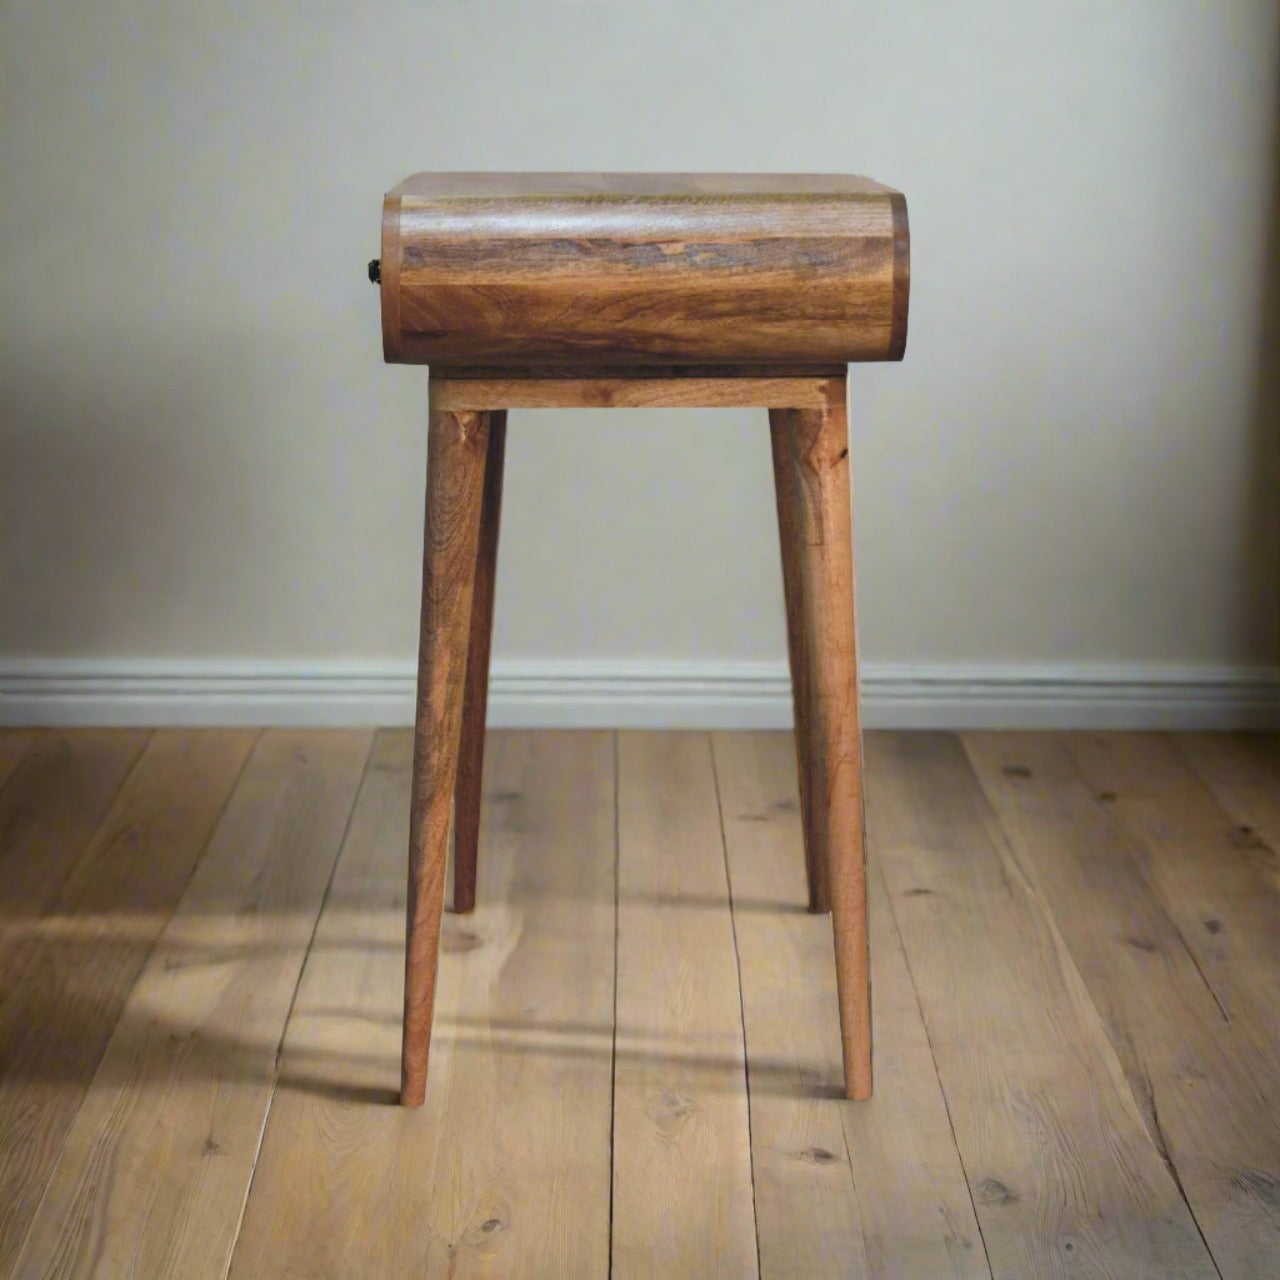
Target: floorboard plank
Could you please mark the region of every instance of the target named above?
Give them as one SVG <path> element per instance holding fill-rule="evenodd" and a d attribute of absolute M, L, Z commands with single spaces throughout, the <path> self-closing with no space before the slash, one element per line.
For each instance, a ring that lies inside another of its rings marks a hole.
<path fill-rule="evenodd" d="M 0 1276 L 9 1273 L 62 1144 L 97 1067 L 136 976 L 179 899 L 249 752 L 255 735 L 247 732 L 161 730 L 152 738 L 50 910 L 10 940 L 9 957 L 18 978 L 0 1005 Z"/>
<path fill-rule="evenodd" d="M 34 745 L 39 735 L 39 731 L 32 729 L 6 729 L 0 729 L 0 788 L 2 788 L 10 777 L 17 769 Z"/>
<path fill-rule="evenodd" d="M 797 795 L 796 758 L 792 734 L 722 733 L 713 739 L 726 842 L 743 992 L 761 1273 L 765 1280 L 819 1280 L 823 1277 L 991 1277 L 909 972 L 877 867 L 868 868 L 874 977 L 875 1095 L 869 1103 L 844 1102 L 830 918 L 809 913 Z"/>
<path fill-rule="evenodd" d="M 378 1276 L 631 1276 L 868 1276 L 967 1275 L 1007 1277 L 1214 1276 L 1238 1277 L 1270 1275 L 1280 1246 L 1279 990 L 1280 738 L 1257 735 L 967 735 L 868 735 L 876 1080 L 870 1104 L 842 1103 L 829 921 L 807 915 L 791 739 L 781 735 L 583 734 L 495 734 L 490 746 L 478 913 L 446 917 L 430 1090 L 421 1112 L 397 1107 L 410 754 L 409 734 L 267 733 L 260 741 L 232 732 L 52 730 L 0 737 L 0 937 L 0 1276 L 130 1275 L 300 1280 Z"/>
<path fill-rule="evenodd" d="M 1258 862 L 1240 847 L 1238 826 L 1187 764 L 1170 739 L 1161 734 L 1082 734 L 1063 737 L 1067 750 L 1081 774 L 1134 845 L 1146 879 L 1160 899 L 1237 1036 L 1251 1039 L 1256 1050 L 1268 1058 L 1272 1077 L 1280 1082 L 1280 899 Z"/>
<path fill-rule="evenodd" d="M 1174 735 L 1176 747 L 1236 824 L 1231 842 L 1279 894 L 1280 892 L 1280 735 L 1253 733 L 1188 733 Z"/>
<path fill-rule="evenodd" d="M 1028 876 L 1050 906 L 1063 937 L 1101 1015 L 1156 1146 L 1171 1164 L 1224 1278 L 1262 1276 L 1280 1255 L 1280 1181 L 1280 1073 L 1226 1020 L 1164 899 L 1150 883 L 1168 864 L 1181 863 L 1175 874 L 1187 880 L 1198 857 L 1209 876 L 1223 853 L 1207 836 L 1227 823 L 1221 815 L 1207 826 L 1196 821 L 1198 783 L 1180 767 L 1166 774 L 1169 746 L 1163 739 L 1002 733 L 966 735 L 965 743 L 976 772 Z M 1169 816 L 1174 848 L 1144 850 L 1140 842 L 1152 829 L 1141 817 L 1149 800 Z M 1183 833 L 1175 816 L 1185 811 L 1190 827 Z M 1089 761 L 1084 777 L 1075 764 L 1081 755 Z"/>
<path fill-rule="evenodd" d="M 445 915 L 428 1092 L 424 1108 L 407 1112 L 396 1105 L 403 982 L 404 907 L 412 745 L 408 733 L 384 733 L 380 738 L 299 990 L 284 1047 L 281 1075 L 232 1268 L 232 1277 L 326 1278 L 607 1276 L 609 1240 L 609 1157 L 614 914 L 614 761 L 611 735 L 598 733 L 492 734 L 486 756 L 486 824 L 480 852 L 478 906 L 473 916 Z"/>
<path fill-rule="evenodd" d="M 1174 1180 L 1147 1132 L 1100 1019 L 1041 898 L 1013 858 L 959 742 L 949 734 L 869 734 L 867 752 L 870 839 L 884 874 L 923 1012 L 993 1272 L 1003 1276 L 1093 1276 L 1125 1279 L 1216 1276 L 1216 1271 Z"/>
<path fill-rule="evenodd" d="M 221 1277 L 225 1272 L 265 1120 L 281 1032 L 371 742 L 368 732 L 278 732 L 260 738 L 204 855 L 136 983 L 66 1141 L 17 1265 L 17 1274 L 47 1277 Z"/>
<path fill-rule="evenodd" d="M 25 953 L 25 938 L 32 921 L 48 911 L 149 739 L 148 730 L 71 730 L 46 733 L 35 743 L 0 794 L 0 980 L 0 999 L 15 985 L 20 974 L 20 957 L 15 965 L 10 956 Z"/>
<path fill-rule="evenodd" d="M 710 741 L 705 734 L 627 733 L 619 736 L 619 875 L 617 1045 L 615 1076 L 612 1275 L 618 1280 L 658 1276 L 753 1277 L 758 1271 L 740 994 Z"/>

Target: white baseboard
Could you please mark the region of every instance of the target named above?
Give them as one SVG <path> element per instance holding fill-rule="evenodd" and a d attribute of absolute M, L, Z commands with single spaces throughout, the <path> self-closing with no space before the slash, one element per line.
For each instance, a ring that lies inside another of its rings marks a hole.
<path fill-rule="evenodd" d="M 0 660 L 0 725 L 404 725 L 412 721 L 415 669 L 409 662 Z M 864 721 L 868 727 L 1124 729 L 1280 728 L 1280 672 L 1257 669 L 1122 665 L 1006 666 L 871 664 L 863 669 Z M 495 661 L 490 693 L 490 723 L 497 727 L 772 728 L 791 725 L 790 685 L 784 664 L 762 662 L 570 661 Z"/>

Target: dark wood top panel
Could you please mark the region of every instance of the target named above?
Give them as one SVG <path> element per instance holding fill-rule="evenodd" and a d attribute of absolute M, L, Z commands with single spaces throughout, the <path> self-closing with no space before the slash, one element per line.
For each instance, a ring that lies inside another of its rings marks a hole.
<path fill-rule="evenodd" d="M 432 201 L 459 198 L 529 200 L 581 197 L 603 199 L 728 197 L 849 198 L 893 195 L 893 189 L 861 176 L 836 174 L 640 173 L 430 172 L 412 175 L 388 193 L 391 198 Z"/>

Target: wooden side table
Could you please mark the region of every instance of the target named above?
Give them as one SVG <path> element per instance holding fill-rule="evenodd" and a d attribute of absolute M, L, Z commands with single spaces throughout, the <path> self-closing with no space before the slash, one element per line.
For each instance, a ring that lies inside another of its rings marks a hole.
<path fill-rule="evenodd" d="M 868 946 L 845 368 L 850 361 L 901 359 L 906 341 L 909 263 L 906 205 L 901 194 L 863 178 L 829 175 L 416 174 L 389 193 L 384 202 L 381 259 L 370 267 L 380 285 L 385 359 L 431 365 L 426 517 L 410 851 L 408 925 L 401 1102 L 415 1107 L 424 1101 L 451 810 L 455 813 L 455 909 L 474 907 L 487 686 L 507 411 L 516 407 L 753 406 L 769 409 L 811 910 L 832 912 L 847 1096 L 867 1099 L 872 1085 Z"/>

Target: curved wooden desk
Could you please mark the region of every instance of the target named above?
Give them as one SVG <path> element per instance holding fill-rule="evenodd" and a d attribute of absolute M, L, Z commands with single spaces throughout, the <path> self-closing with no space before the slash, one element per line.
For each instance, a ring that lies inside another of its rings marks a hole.
<path fill-rule="evenodd" d="M 431 409 L 411 838 L 402 1089 L 404 1105 L 421 1105 L 425 1090 L 451 809 L 455 826 L 455 909 L 474 908 L 485 716 L 507 411 L 511 408 L 662 405 L 763 407 L 769 410 L 811 909 L 832 911 L 847 1095 L 864 1099 L 871 1094 L 871 1041 L 846 383 L 848 362 L 901 359 L 906 341 L 909 265 L 906 207 L 902 195 L 861 177 L 825 175 L 418 174 L 385 197 L 381 257 L 370 272 L 381 288 L 384 353 L 388 362 L 429 363 Z"/>

